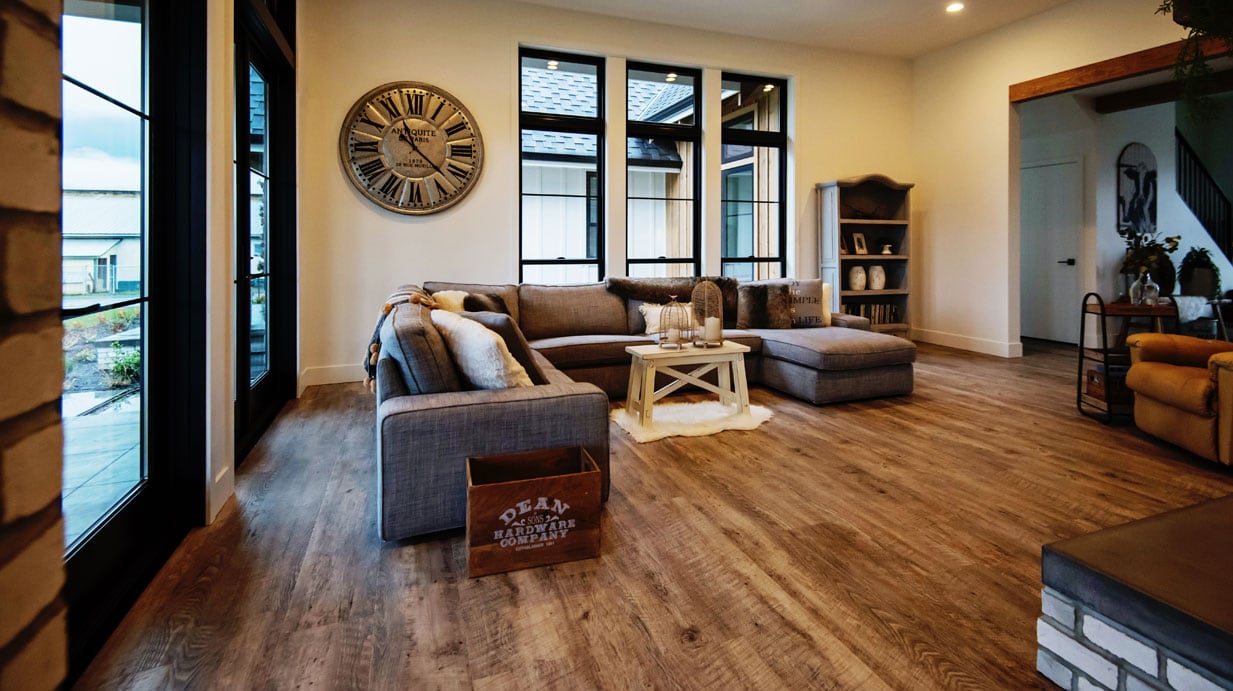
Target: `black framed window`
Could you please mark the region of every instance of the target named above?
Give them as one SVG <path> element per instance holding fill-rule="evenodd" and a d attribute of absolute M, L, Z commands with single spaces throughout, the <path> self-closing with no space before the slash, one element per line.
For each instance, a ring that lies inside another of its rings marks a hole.
<path fill-rule="evenodd" d="M 520 281 L 553 284 L 595 282 L 604 278 L 603 176 L 604 84 L 604 59 L 529 48 L 520 51 L 520 187 L 521 207 L 520 230 Z"/>
<path fill-rule="evenodd" d="M 701 74 L 699 70 L 631 62 L 627 66 L 627 274 L 631 276 L 697 276 L 701 269 L 701 155 Z"/>
<path fill-rule="evenodd" d="M 722 169 L 721 202 L 723 223 L 721 244 L 722 274 L 745 280 L 783 277 L 786 272 L 787 219 L 786 215 L 787 145 L 787 84 L 785 80 L 726 73 L 722 75 Z"/>
<path fill-rule="evenodd" d="M 62 414 L 65 419 L 65 489 L 63 501 L 67 536 L 65 600 L 68 606 L 69 682 L 78 675 L 189 528 L 205 514 L 205 351 L 206 163 L 205 149 L 206 3 L 202 0 L 65 0 L 61 24 L 63 54 L 62 205 L 66 384 Z"/>

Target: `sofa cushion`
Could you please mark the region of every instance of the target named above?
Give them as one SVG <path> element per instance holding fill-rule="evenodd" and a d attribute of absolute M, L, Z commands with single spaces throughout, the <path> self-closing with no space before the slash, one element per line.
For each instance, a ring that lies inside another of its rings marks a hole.
<path fill-rule="evenodd" d="M 843 328 L 802 328 L 798 329 L 749 329 L 750 333 L 760 336 L 763 342 L 762 351 L 763 357 L 788 361 L 819 370 L 852 370 L 914 363 L 917 348 L 911 341 L 887 334 Z"/>
<path fill-rule="evenodd" d="M 736 329 L 787 329 L 792 327 L 790 290 L 793 282 L 785 279 L 745 282 L 738 286 L 738 297 Z"/>
<path fill-rule="evenodd" d="M 531 348 L 517 325 L 508 314 L 488 311 L 463 311 L 461 315 L 478 322 L 493 331 L 501 337 L 510 353 L 526 371 L 533 383 L 538 385 L 549 383 L 535 359 Z"/>
<path fill-rule="evenodd" d="M 478 295 L 497 295 L 503 300 L 506 310 L 516 322 L 520 322 L 518 298 L 518 286 L 514 284 L 482 284 L 428 281 L 424 283 L 423 288 L 430 293 L 445 290 L 459 290 Z"/>
<path fill-rule="evenodd" d="M 602 334 L 624 334 L 628 328 L 624 299 L 608 291 L 603 283 L 592 284 L 568 286 L 523 284 L 519 287 L 519 325 L 529 340 L 575 335 Z"/>
<path fill-rule="evenodd" d="M 461 391 L 461 384 L 445 343 L 431 321 L 428 309 L 419 304 L 403 303 L 394 307 L 381 326 L 381 349 L 393 359 L 409 393 L 413 394 Z"/>
<path fill-rule="evenodd" d="M 731 327 L 735 324 L 737 309 L 737 280 L 730 277 L 713 276 L 709 277 L 652 277 L 643 278 L 627 277 L 609 277 L 606 282 L 610 291 L 626 299 L 627 303 L 628 333 L 633 334 L 645 333 L 646 327 L 638 307 L 645 302 L 662 304 L 668 302 L 671 296 L 676 295 L 679 302 L 690 302 L 692 291 L 699 281 L 708 280 L 716 284 L 720 289 L 723 296 L 723 309 L 725 326 Z"/>
<path fill-rule="evenodd" d="M 555 366 L 562 369 L 620 364 L 628 364 L 632 357 L 624 350 L 627 346 L 655 344 L 654 339 L 645 336 L 616 334 L 590 334 L 557 337 L 541 339 L 533 339 L 529 342 L 535 350 L 545 356 Z"/>
<path fill-rule="evenodd" d="M 513 357 L 501 336 L 480 323 L 444 309 L 438 309 L 431 312 L 433 323 L 439 330 L 462 377 L 472 389 L 483 389 L 490 390 L 532 386 L 533 384 L 524 367 Z"/>
<path fill-rule="evenodd" d="M 657 335 L 662 330 L 661 317 L 665 305 L 656 303 L 643 302 L 639 306 L 639 311 L 642 316 L 645 327 L 644 334 L 652 336 Z M 691 302 L 677 303 L 685 309 L 689 317 L 690 329 L 698 329 L 698 325 Z"/>
<path fill-rule="evenodd" d="M 829 310 L 830 286 L 824 283 L 819 279 L 807 279 L 795 282 L 789 289 L 789 299 L 791 306 L 791 324 L 793 328 L 810 328 L 830 326 L 830 314 Z"/>
<path fill-rule="evenodd" d="M 1217 385 L 1212 380 L 1206 367 L 1189 367 L 1160 362 L 1141 361 L 1132 365 L 1126 376 L 1126 385 L 1138 394 L 1145 395 L 1169 406 L 1197 415 L 1208 417 L 1216 415 L 1213 404 Z"/>
<path fill-rule="evenodd" d="M 482 312 L 497 313 L 509 315 L 510 313 L 503 297 L 498 294 L 467 293 L 463 301 L 463 311 L 474 312 Z"/>

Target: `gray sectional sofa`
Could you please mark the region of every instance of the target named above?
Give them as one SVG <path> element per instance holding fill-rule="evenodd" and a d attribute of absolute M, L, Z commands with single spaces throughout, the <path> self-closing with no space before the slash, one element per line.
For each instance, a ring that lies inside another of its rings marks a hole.
<path fill-rule="evenodd" d="M 422 304 L 398 304 L 380 327 L 380 348 L 376 366 L 379 528 L 382 539 L 401 539 L 465 525 L 465 461 L 466 457 L 561 446 L 585 446 L 603 473 L 603 499 L 608 497 L 608 400 L 625 397 L 630 361 L 625 346 L 652 343 L 638 306 L 646 301 L 666 302 L 670 294 L 685 301 L 697 279 L 681 279 L 615 279 L 600 284 L 564 286 L 427 282 L 423 287 L 429 294 L 450 289 L 500 299 L 528 344 L 545 382 L 535 386 L 494 391 L 464 391 L 445 345 Z M 832 314 L 832 326 L 813 328 L 732 328 L 744 294 L 732 280 L 721 281 L 725 302 L 725 338 L 751 347 L 745 364 L 750 384 L 760 384 L 815 404 L 907 394 L 912 391 L 916 347 L 911 341 L 870 331 L 868 319 Z"/>

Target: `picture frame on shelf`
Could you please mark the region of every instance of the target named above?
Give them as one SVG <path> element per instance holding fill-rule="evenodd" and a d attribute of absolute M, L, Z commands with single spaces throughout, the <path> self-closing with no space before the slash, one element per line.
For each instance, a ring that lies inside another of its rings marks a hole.
<path fill-rule="evenodd" d="M 841 232 L 839 235 L 839 254 L 844 255 L 848 254 L 848 249 L 846 240 L 845 235 Z"/>
<path fill-rule="evenodd" d="M 852 235 L 854 249 L 856 255 L 866 255 L 868 252 L 866 241 L 864 234 L 860 232 L 854 232 Z"/>

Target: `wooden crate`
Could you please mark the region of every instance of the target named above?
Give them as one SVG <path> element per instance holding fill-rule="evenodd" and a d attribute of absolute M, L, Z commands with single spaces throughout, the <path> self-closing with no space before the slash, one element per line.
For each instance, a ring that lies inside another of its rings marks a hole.
<path fill-rule="evenodd" d="M 531 567 L 600 556 L 601 473 L 595 462 L 582 447 L 570 447 L 469 458 L 467 465 L 468 508 L 467 513 L 468 575 L 474 577 Z"/>
<path fill-rule="evenodd" d="M 1124 368 L 1117 372 L 1111 374 L 1103 371 L 1103 367 L 1099 369 L 1088 369 L 1085 378 L 1085 394 L 1105 401 L 1107 389 L 1109 404 L 1128 404 L 1133 403 L 1133 393 L 1126 387 Z"/>

